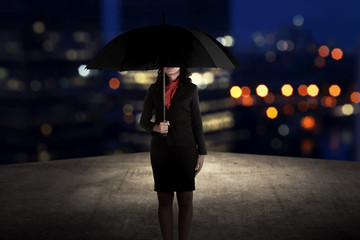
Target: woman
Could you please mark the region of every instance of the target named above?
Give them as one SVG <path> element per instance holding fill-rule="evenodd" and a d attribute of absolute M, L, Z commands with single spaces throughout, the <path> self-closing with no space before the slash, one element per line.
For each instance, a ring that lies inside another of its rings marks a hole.
<path fill-rule="evenodd" d="M 173 207 L 174 191 L 176 194 L 179 210 L 178 228 L 180 240 L 188 239 L 193 213 L 193 190 L 195 190 L 195 177 L 200 171 L 203 165 L 204 157 L 207 153 L 205 143 L 201 115 L 199 106 L 198 91 L 197 86 L 191 82 L 190 73 L 186 68 L 172 67 L 165 67 L 166 79 L 165 107 L 166 122 L 163 122 L 163 69 L 158 70 L 157 81 L 150 86 L 145 97 L 143 110 L 139 125 L 152 134 L 151 141 L 150 156 L 155 186 L 154 189 L 157 193 L 159 205 L 158 212 L 160 227 L 162 235 L 165 240 L 172 239 L 173 233 Z M 151 121 L 154 107 L 155 109 L 155 122 Z"/>

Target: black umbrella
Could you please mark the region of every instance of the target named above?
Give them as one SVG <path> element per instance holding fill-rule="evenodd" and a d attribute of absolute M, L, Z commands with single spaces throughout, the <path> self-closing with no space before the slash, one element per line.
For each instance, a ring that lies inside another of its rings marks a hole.
<path fill-rule="evenodd" d="M 101 49 L 87 66 L 86 69 L 111 70 L 121 71 L 134 70 L 146 70 L 157 69 L 167 67 L 185 67 L 190 68 L 194 67 L 225 68 L 236 68 L 242 66 L 225 47 L 212 37 L 202 32 L 187 28 L 175 26 L 164 25 L 139 28 L 122 34 L 116 37 Z M 165 121 L 165 71 L 163 71 L 163 85 L 164 123 Z"/>

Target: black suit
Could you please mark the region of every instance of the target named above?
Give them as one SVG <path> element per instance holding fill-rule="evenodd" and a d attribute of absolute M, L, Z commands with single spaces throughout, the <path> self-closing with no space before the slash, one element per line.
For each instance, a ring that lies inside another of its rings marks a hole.
<path fill-rule="evenodd" d="M 199 104 L 198 89 L 196 85 L 192 83 L 180 84 L 174 95 L 169 109 L 165 108 L 166 120 L 170 123 L 166 137 L 166 142 L 169 146 L 190 145 L 196 145 L 198 150 L 198 155 L 205 155 L 207 154 L 203 130 L 201 115 Z M 153 131 L 154 124 L 159 124 L 163 119 L 163 95 L 162 93 L 163 87 L 161 83 L 155 83 L 150 85 L 144 101 L 144 106 L 139 125 L 152 135 L 154 137 L 163 137 L 160 133 Z M 152 114 L 154 107 L 156 113 L 155 118 L 155 122 L 150 121 L 152 118 Z"/>

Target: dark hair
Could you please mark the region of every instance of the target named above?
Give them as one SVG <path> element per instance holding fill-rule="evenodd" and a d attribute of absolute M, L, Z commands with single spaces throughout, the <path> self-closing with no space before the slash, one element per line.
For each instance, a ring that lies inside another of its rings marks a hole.
<path fill-rule="evenodd" d="M 191 82 L 191 77 L 190 79 L 191 73 L 192 72 L 189 72 L 187 68 L 183 67 L 180 67 L 179 81 L 179 85 L 186 84 L 192 83 Z M 162 84 L 163 80 L 163 68 L 161 68 L 158 70 L 158 74 L 156 82 L 158 84 Z M 165 85 L 167 85 L 168 84 L 170 80 L 166 73 L 165 75 Z"/>

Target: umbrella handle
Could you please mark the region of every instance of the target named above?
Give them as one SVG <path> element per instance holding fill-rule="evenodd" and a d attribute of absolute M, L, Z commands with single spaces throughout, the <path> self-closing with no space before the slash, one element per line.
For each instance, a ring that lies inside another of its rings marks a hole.
<path fill-rule="evenodd" d="M 163 133 L 162 136 L 165 137 L 167 136 L 167 133 Z M 166 120 L 162 121 L 165 122 L 166 122 Z"/>

